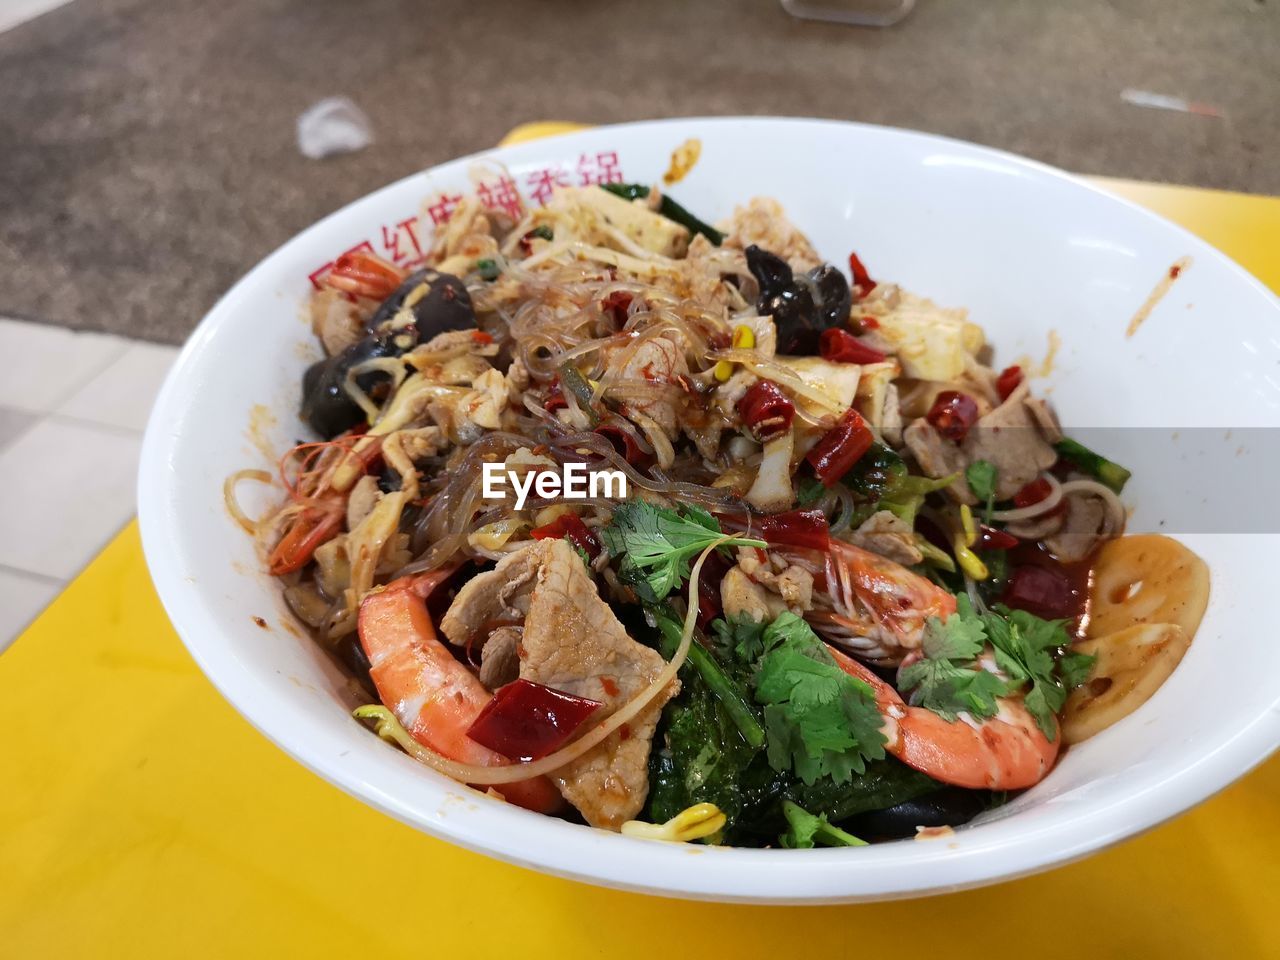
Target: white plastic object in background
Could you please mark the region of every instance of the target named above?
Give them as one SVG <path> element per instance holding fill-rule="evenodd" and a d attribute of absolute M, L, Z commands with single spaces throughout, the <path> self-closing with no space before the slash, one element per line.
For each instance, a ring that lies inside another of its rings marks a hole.
<path fill-rule="evenodd" d="M 300 115 L 297 122 L 297 141 L 300 152 L 312 160 L 362 150 L 373 142 L 373 132 L 369 117 L 348 97 L 339 96 L 322 99 Z"/>

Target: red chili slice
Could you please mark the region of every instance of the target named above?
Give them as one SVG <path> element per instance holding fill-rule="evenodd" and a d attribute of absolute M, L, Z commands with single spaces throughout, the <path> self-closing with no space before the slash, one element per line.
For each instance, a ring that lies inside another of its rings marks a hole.
<path fill-rule="evenodd" d="M 824 435 L 806 456 L 806 460 L 813 468 L 816 476 L 825 487 L 832 487 L 846 474 L 869 449 L 874 439 L 869 427 L 857 411 L 850 408 L 836 425 Z"/>
<path fill-rule="evenodd" d="M 1051 493 L 1053 488 L 1049 481 L 1041 476 L 1025 485 L 1015 493 L 1013 500 L 1016 507 L 1021 508 L 1029 507 L 1046 499 Z"/>
<path fill-rule="evenodd" d="M 514 761 L 527 762 L 549 755 L 568 742 L 574 733 L 602 704 L 597 701 L 574 696 L 528 680 L 519 679 L 498 689 L 493 698 L 482 710 L 466 733 L 470 739 Z"/>
<path fill-rule="evenodd" d="M 1014 365 L 1004 369 L 999 375 L 996 381 L 996 389 L 1002 401 L 1008 398 L 1021 383 L 1023 379 L 1023 373 L 1020 365 Z"/>
<path fill-rule="evenodd" d="M 584 550 L 593 561 L 599 554 L 602 546 L 594 534 L 576 514 L 566 513 L 547 524 L 530 530 L 530 535 L 535 539 L 565 539 Z"/>
<path fill-rule="evenodd" d="M 887 358 L 885 354 L 863 343 L 846 330 L 834 327 L 824 331 L 820 338 L 820 351 L 822 358 L 830 362 L 843 363 L 868 364 L 882 362 Z"/>
<path fill-rule="evenodd" d="M 613 320 L 615 328 L 620 330 L 626 323 L 629 317 L 629 310 L 632 300 L 632 295 L 624 291 L 613 291 L 599 303 L 602 312 Z"/>
<path fill-rule="evenodd" d="M 759 441 L 766 442 L 787 432 L 791 427 L 795 412 L 793 403 L 776 384 L 768 380 L 759 380 L 738 400 L 737 409 L 744 422 Z"/>
<path fill-rule="evenodd" d="M 865 297 L 878 285 L 871 279 L 867 270 L 855 252 L 851 252 L 849 256 L 850 271 L 853 278 L 854 285 L 859 288 L 860 297 Z"/>
<path fill-rule="evenodd" d="M 594 432 L 608 439 L 618 453 L 630 464 L 635 465 L 642 464 L 647 460 L 648 456 L 631 434 L 619 426 L 611 424 L 604 424 L 595 428 Z"/>
<path fill-rule="evenodd" d="M 933 405 L 925 417 L 938 431 L 941 435 L 957 443 L 962 442 L 979 416 L 979 409 L 975 400 L 969 395 L 956 391 L 942 391 L 937 396 Z"/>
<path fill-rule="evenodd" d="M 826 516 L 820 509 L 791 511 L 764 517 L 759 524 L 760 538 L 772 545 L 813 549 L 825 552 L 830 548 L 829 524 Z"/>
<path fill-rule="evenodd" d="M 557 377 L 551 384 L 546 393 L 543 405 L 545 410 L 549 413 L 553 413 L 560 409 L 567 408 L 568 404 L 563 394 L 562 388 Z"/>
<path fill-rule="evenodd" d="M 985 524 L 979 524 L 979 533 L 977 549 L 982 550 L 1008 550 L 1014 548 L 1020 543 L 1019 539 L 1006 531 L 994 528 Z"/>

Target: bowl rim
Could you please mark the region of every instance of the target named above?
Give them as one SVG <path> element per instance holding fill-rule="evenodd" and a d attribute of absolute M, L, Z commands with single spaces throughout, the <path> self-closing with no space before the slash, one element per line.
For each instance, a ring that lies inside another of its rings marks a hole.
<path fill-rule="evenodd" d="M 309 740 L 309 729 L 279 724 L 277 712 L 263 706 L 272 686 L 230 654 L 205 625 L 212 598 L 184 580 L 174 560 L 183 519 L 172 512 L 166 491 L 177 479 L 170 470 L 181 421 L 195 394 L 184 386 L 204 360 L 223 317 L 231 314 L 252 276 L 270 272 L 292 249 L 304 247 L 330 223 L 378 197 L 402 190 L 425 174 L 446 173 L 476 162 L 564 148 L 615 131 L 700 129 L 730 125 L 789 125 L 854 130 L 860 135 L 904 138 L 963 153 L 1083 189 L 1178 234 L 1196 257 L 1212 257 L 1280 314 L 1280 299 L 1251 273 L 1203 239 L 1142 206 L 1058 168 L 1001 150 L 915 130 L 835 120 L 764 116 L 666 118 L 592 127 L 477 152 L 408 175 L 351 202 L 302 230 L 256 264 L 219 299 L 186 342 L 160 390 L 143 441 L 137 486 L 139 523 L 148 568 L 169 619 L 198 666 L 224 698 L 263 736 L 326 781 L 406 824 L 438 838 L 516 864 L 576 880 L 650 894 L 732 902 L 804 904 L 880 900 L 947 892 L 1017 878 L 1076 860 L 1152 828 L 1218 792 L 1265 760 L 1280 744 L 1280 691 L 1270 707 L 1207 753 L 1170 772 L 1156 784 L 1116 797 L 1111 803 L 1034 829 L 1002 830 L 996 821 L 956 842 L 888 844 L 854 850 L 826 849 L 799 851 L 671 845 L 640 841 L 523 811 L 467 790 L 399 753 L 353 758 L 336 756 Z M 405 784 L 407 776 L 436 778 L 485 807 L 480 816 L 443 821 L 385 784 Z M 689 854 L 698 854 L 697 869 L 688 869 Z"/>

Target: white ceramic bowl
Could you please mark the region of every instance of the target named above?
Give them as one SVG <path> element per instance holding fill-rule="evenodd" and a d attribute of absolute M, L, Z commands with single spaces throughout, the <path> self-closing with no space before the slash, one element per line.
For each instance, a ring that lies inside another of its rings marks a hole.
<path fill-rule="evenodd" d="M 1280 536 L 1200 533 L 1182 538 L 1210 563 L 1214 586 L 1209 610 L 1192 648 L 1172 678 L 1135 714 L 1067 754 L 1045 782 L 947 839 L 816 851 L 710 849 L 639 841 L 525 812 L 458 786 L 383 743 L 348 716 L 354 702 L 339 671 L 295 627 L 247 538 L 223 508 L 222 479 L 238 468 L 268 465 L 260 443 L 280 452 L 305 431 L 295 416 L 301 371 L 319 353 L 301 313 L 311 273 L 356 243 L 401 258 L 414 248 L 408 227 L 426 199 L 472 191 L 477 161 L 495 198 L 504 169 L 527 192 L 557 177 L 574 184 L 616 169 L 629 181 L 655 182 L 667 168 L 671 150 L 690 136 L 702 140 L 701 160 L 673 194 L 712 221 L 752 195 L 775 195 L 828 259 L 840 265 L 855 248 L 873 273 L 948 305 L 967 306 L 1006 363 L 1023 353 L 1042 356 L 1051 330 L 1063 341 L 1047 386 L 1068 425 L 1162 428 L 1277 426 L 1280 422 L 1280 304 L 1261 284 L 1201 240 L 1143 210 L 1045 166 L 981 147 L 906 131 L 811 120 L 725 118 L 653 122 L 602 128 L 492 151 L 406 178 L 331 215 L 275 251 L 233 288 L 202 322 L 167 379 L 146 432 L 139 488 L 139 512 L 148 565 L 168 613 L 195 660 L 224 695 L 264 734 L 319 775 L 398 819 L 451 842 L 536 869 L 600 884 L 667 895 L 755 902 L 825 902 L 900 897 L 955 889 L 1023 875 L 1088 854 L 1180 813 L 1243 774 L 1280 743 L 1280 656 L 1269 608 Z M 1125 338 L 1127 322 L 1171 264 L 1185 255 L 1194 260 L 1134 338 Z M 1126 492 L 1138 526 L 1155 524 L 1143 505 L 1169 489 L 1169 475 L 1138 472 Z"/>

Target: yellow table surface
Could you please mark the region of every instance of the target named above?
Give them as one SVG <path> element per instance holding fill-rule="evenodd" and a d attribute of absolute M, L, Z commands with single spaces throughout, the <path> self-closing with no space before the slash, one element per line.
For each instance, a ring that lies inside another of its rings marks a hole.
<path fill-rule="evenodd" d="M 0 659 L 0 957 L 234 957 L 238 956 L 461 957 L 513 954 L 529 957 L 812 956 L 831 950 L 838 955 L 1018 958 L 1280 957 L 1280 758 L 1274 758 L 1217 797 L 1170 823 L 1088 860 L 1015 883 L 929 899 L 843 907 L 767 908 L 683 902 L 601 890 L 499 863 L 425 836 L 362 805 L 305 770 L 251 729 L 200 674 L 168 623 L 146 572 L 135 525 L 128 527 Z M 1191 228 L 1280 290 L 1280 199 L 1112 181 L 1106 185 Z"/>

